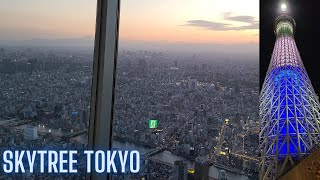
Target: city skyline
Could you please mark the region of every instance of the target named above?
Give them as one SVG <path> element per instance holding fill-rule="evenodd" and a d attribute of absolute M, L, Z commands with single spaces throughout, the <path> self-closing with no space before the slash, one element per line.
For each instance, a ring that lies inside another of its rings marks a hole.
<path fill-rule="evenodd" d="M 249 177 L 256 177 L 257 173 L 258 121 L 258 100 L 258 73 L 257 64 L 246 62 L 233 63 L 229 61 L 209 60 L 199 60 L 197 55 L 187 62 L 185 57 L 177 57 L 162 53 L 147 51 L 120 51 L 118 55 L 117 81 L 115 98 L 112 147 L 130 150 L 134 148 L 147 156 L 150 160 L 148 164 L 143 163 L 141 172 L 130 176 L 135 178 L 149 176 L 151 180 L 155 176 L 168 177 L 174 175 L 171 170 L 175 160 L 186 160 L 188 169 L 197 169 L 195 162 L 208 161 L 206 174 L 212 177 L 218 177 L 222 169 L 229 169 L 228 176 L 245 180 Z M 44 147 L 55 146 L 60 148 L 73 147 L 85 149 L 88 143 L 89 112 L 91 88 L 92 58 L 90 52 L 74 51 L 70 57 L 70 51 L 42 48 L 26 48 L 6 48 L 1 50 L 3 60 L 0 64 L 0 81 L 2 85 L 0 103 L 3 108 L 0 112 L 0 131 L 1 147 Z M 159 123 L 157 129 L 149 129 L 147 122 L 151 119 L 157 119 Z M 85 159 L 79 169 L 85 168 Z"/>
<path fill-rule="evenodd" d="M 258 35 L 258 5 L 259 1 L 249 0 L 240 1 L 232 0 L 221 1 L 213 0 L 205 0 L 121 1 L 118 45 L 114 60 L 114 93 L 110 97 L 113 101 L 111 106 L 103 107 L 98 101 L 105 100 L 104 92 L 109 91 L 109 87 L 102 86 L 103 95 L 93 95 L 100 82 L 96 84 L 98 78 L 104 85 L 111 81 L 100 79 L 107 76 L 95 73 L 101 66 L 112 67 L 102 62 L 106 59 L 96 58 L 97 48 L 103 47 L 94 45 L 95 19 L 95 1 L 87 0 L 50 1 L 46 0 L 13 1 L 3 0 L 0 9 L 0 83 L 3 88 L 0 91 L 0 134 L 0 151 L 6 147 L 17 148 L 53 148 L 62 149 L 69 148 L 81 150 L 90 148 L 92 141 L 91 136 L 108 138 L 113 149 L 138 150 L 141 154 L 140 171 L 136 173 L 112 173 L 112 180 L 133 179 L 191 179 L 226 178 L 243 180 L 256 179 L 258 175 L 259 106 Z M 96 107 L 105 110 L 111 109 L 110 123 L 112 131 L 105 130 L 107 125 L 100 124 L 97 116 L 93 116 Z M 86 175 L 86 157 L 79 153 L 79 174 L 59 174 L 62 178 L 83 179 Z M 34 173 L 27 177 L 49 178 L 57 175 Z M 157 127 L 148 126 L 148 120 L 157 120 Z M 92 132 L 92 126 L 101 126 L 101 135 L 96 127 Z M 7 178 L 11 175 L 4 174 L 1 178 Z"/>

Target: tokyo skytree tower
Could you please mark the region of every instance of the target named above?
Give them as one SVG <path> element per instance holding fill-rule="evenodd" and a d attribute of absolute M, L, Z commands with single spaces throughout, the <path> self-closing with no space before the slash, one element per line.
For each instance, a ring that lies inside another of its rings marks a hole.
<path fill-rule="evenodd" d="M 295 28 L 296 24 L 293 18 L 289 16 L 286 4 L 281 5 L 281 13 L 275 21 L 274 31 L 276 39 L 269 67 L 260 94 L 260 118 L 261 122 L 259 138 L 261 156 L 259 179 L 275 179 L 294 166 L 301 157 L 309 153 L 312 148 L 319 143 L 320 121 L 320 112 L 319 101 L 312 86 L 309 78 L 298 51 L 294 38 Z"/>

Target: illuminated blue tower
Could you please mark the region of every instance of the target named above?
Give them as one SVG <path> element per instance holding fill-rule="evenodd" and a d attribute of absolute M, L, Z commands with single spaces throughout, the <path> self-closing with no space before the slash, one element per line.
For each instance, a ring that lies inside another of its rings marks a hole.
<path fill-rule="evenodd" d="M 259 137 L 261 154 L 260 169 L 260 179 L 275 179 L 294 166 L 299 159 L 310 151 L 319 141 L 320 110 L 318 97 L 315 93 L 301 59 L 294 39 L 295 25 L 295 20 L 288 15 L 286 4 L 282 4 L 281 7 L 282 12 L 275 22 L 275 26 L 274 31 L 276 36 L 276 40 L 271 60 L 263 86 L 260 95 L 260 112 L 261 124 Z"/>

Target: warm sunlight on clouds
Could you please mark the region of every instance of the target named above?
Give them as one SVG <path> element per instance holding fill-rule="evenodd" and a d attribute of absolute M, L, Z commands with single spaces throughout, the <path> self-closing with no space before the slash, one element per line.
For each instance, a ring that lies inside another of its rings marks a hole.
<path fill-rule="evenodd" d="M 139 3 L 136 1 L 122 1 L 120 32 L 120 37 L 126 40 L 167 41 L 172 42 L 179 41 L 190 42 L 223 43 L 239 43 L 258 42 L 259 12 L 259 1 L 253 0 L 245 0 L 241 1 L 235 0 L 180 0 L 144 1 L 140 0 Z"/>
<path fill-rule="evenodd" d="M 255 0 L 165 0 L 158 1 L 143 0 L 121 0 L 120 37 L 121 40 L 162 41 L 173 42 L 220 43 L 224 44 L 239 43 L 258 42 L 259 10 L 259 1 Z M 1 0 L 0 5 L 0 39 L 21 39 L 44 38 L 78 38 L 90 36 L 94 36 L 96 9 L 96 1 L 92 0 L 40 0 Z"/>

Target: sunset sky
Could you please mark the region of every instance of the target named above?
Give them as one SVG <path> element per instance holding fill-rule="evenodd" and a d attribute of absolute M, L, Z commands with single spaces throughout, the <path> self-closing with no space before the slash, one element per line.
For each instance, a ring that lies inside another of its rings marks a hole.
<path fill-rule="evenodd" d="M 232 44 L 253 43 L 258 43 L 259 0 L 160 0 L 121 0 L 121 7 L 120 30 L 120 39 L 128 41 L 149 41 L 172 42 L 203 43 Z M 39 38 L 49 39 L 70 38 L 94 37 L 95 20 L 96 10 L 96 1 L 91 0 L 0 0 L 0 40 L 23 40 Z"/>

